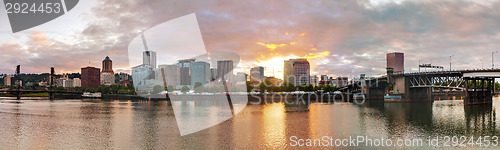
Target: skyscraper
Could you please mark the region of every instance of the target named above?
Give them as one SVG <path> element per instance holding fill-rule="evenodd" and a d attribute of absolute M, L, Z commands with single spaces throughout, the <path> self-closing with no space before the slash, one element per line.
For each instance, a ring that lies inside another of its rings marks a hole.
<path fill-rule="evenodd" d="M 156 64 L 156 52 L 147 50 L 143 52 L 143 63 L 144 65 L 148 65 L 154 69 L 157 67 Z"/>
<path fill-rule="evenodd" d="M 210 68 L 210 64 L 209 63 L 200 61 L 201 62 L 195 62 L 191 64 L 191 85 L 195 85 L 197 83 L 195 82 L 199 82 L 203 85 L 204 85 L 210 82 L 211 74 Z"/>
<path fill-rule="evenodd" d="M 102 62 L 102 69 L 100 77 L 100 84 L 103 85 L 114 85 L 115 83 L 115 77 L 114 72 L 112 68 L 112 60 L 108 57 L 110 56 L 106 56 L 106 57 Z"/>
<path fill-rule="evenodd" d="M 106 56 L 106 57 L 102 62 L 102 72 L 110 72 L 108 73 L 114 74 L 114 72 L 112 66 L 112 60 L 108 57 L 110 56 Z"/>
<path fill-rule="evenodd" d="M 177 64 L 178 65 L 180 66 L 180 85 L 191 85 L 191 69 L 191 64 L 195 62 L 196 59 L 185 59 L 183 60 L 179 60 Z"/>
<path fill-rule="evenodd" d="M 251 68 L 250 71 L 250 77 L 252 81 L 262 81 L 264 78 L 264 67 L 260 66 L 256 66 L 258 67 Z"/>
<path fill-rule="evenodd" d="M 162 68 L 164 70 L 165 78 L 167 86 L 169 85 L 176 86 L 180 84 L 180 66 L 176 65 L 159 65 L 157 71 L 156 70 L 157 77 L 156 75 L 156 80 L 163 81 L 163 74 L 161 71 Z"/>
<path fill-rule="evenodd" d="M 211 81 L 214 81 L 217 77 L 217 69 L 216 68 L 212 68 L 210 69 L 211 73 Z"/>
<path fill-rule="evenodd" d="M 291 82 L 295 85 L 308 84 L 310 84 L 310 65 L 307 59 L 292 59 L 288 60 L 284 60 L 284 81 Z"/>
<path fill-rule="evenodd" d="M 217 80 L 221 80 L 223 76 L 225 81 L 230 80 L 232 80 L 231 79 L 233 75 L 233 61 L 231 60 L 219 60 L 221 61 L 217 61 Z"/>
<path fill-rule="evenodd" d="M 82 88 L 97 88 L 100 84 L 100 68 L 90 67 L 84 67 L 86 68 L 81 68 L 81 75 L 82 79 L 81 80 L 81 84 Z"/>
<path fill-rule="evenodd" d="M 311 83 L 314 87 L 319 86 L 319 77 L 318 79 L 317 75 L 313 75 L 310 80 L 310 85 Z"/>
<path fill-rule="evenodd" d="M 393 68 L 394 73 L 404 73 L 404 53 L 394 52 L 395 53 L 390 53 L 386 55 L 387 63 L 387 68 Z"/>

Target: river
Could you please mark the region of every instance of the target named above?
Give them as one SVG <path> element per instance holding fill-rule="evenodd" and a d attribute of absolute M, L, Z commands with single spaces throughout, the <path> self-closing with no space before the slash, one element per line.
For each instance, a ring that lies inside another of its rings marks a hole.
<path fill-rule="evenodd" d="M 455 148 L 441 145 L 437 147 L 430 146 L 428 140 L 438 136 L 463 136 L 468 138 L 472 136 L 499 136 L 500 122 L 496 115 L 499 110 L 495 108 L 500 106 L 500 98 L 495 97 L 492 105 L 464 106 L 460 100 L 448 100 L 429 102 L 407 103 L 385 103 L 381 101 L 368 101 L 361 105 L 350 103 L 312 103 L 305 107 L 309 111 L 293 111 L 298 107 L 279 103 L 248 105 L 234 117 L 210 128 L 184 136 L 180 136 L 172 103 L 185 103 L 182 107 L 198 107 L 202 105 L 212 105 L 211 103 L 187 102 L 112 100 L 86 100 L 74 99 L 49 101 L 44 99 L 26 100 L 17 101 L 11 98 L 0 98 L 0 149 L 235 149 L 328 148 L 346 149 L 368 148 L 366 144 L 342 146 L 328 145 L 317 145 L 310 147 L 298 147 L 296 140 L 301 139 L 321 139 L 326 136 L 341 139 L 355 138 L 359 136 L 376 139 L 384 138 L 393 140 L 402 139 L 422 139 L 423 145 L 414 148 Z M 394 149 L 403 147 L 394 144 L 390 146 L 368 147 L 372 149 Z M 478 145 L 467 145 L 460 148 L 473 149 L 482 147 Z M 493 145 L 485 148 L 498 148 Z"/>

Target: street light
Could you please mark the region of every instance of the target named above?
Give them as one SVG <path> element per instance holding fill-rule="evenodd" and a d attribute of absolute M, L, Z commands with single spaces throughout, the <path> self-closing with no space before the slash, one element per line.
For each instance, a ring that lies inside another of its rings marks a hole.
<path fill-rule="evenodd" d="M 492 52 L 492 69 L 494 69 L 494 53 L 498 53 L 498 51 L 494 51 L 496 52 Z"/>
<path fill-rule="evenodd" d="M 421 61 L 423 60 L 419 60 L 418 69 L 419 67 L 419 71 L 420 73 L 420 69 Z"/>
<path fill-rule="evenodd" d="M 451 62 L 451 58 L 455 56 L 456 55 L 450 55 L 449 58 L 450 67 L 450 71 L 452 71 L 451 65 L 452 63 Z"/>
<path fill-rule="evenodd" d="M 483 60 L 480 60 L 482 65 L 481 69 L 484 69 L 484 64 Z"/>

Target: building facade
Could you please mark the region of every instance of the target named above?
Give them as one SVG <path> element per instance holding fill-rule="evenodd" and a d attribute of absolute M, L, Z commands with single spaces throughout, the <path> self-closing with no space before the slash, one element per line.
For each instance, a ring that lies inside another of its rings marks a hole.
<path fill-rule="evenodd" d="M 155 69 L 157 64 L 156 57 L 156 52 L 147 50 L 143 52 L 143 65 L 148 65 L 153 69 Z"/>
<path fill-rule="evenodd" d="M 185 59 L 183 60 L 179 60 L 177 64 L 180 68 L 180 85 L 191 85 L 191 64 L 195 62 L 195 59 Z"/>
<path fill-rule="evenodd" d="M 82 88 L 97 88 L 100 84 L 100 68 L 90 67 L 84 67 L 86 68 L 81 68 L 81 84 Z"/>
<path fill-rule="evenodd" d="M 284 81 L 291 82 L 295 85 L 310 84 L 310 65 L 307 59 L 291 59 L 289 60 L 285 60 L 284 63 Z"/>
<path fill-rule="evenodd" d="M 180 66 L 176 65 L 159 65 L 156 72 L 156 80 L 163 81 L 164 79 L 163 74 L 164 72 L 165 76 L 165 81 L 168 87 L 168 85 L 170 85 L 174 86 L 174 87 L 180 84 Z M 163 68 L 163 72 L 162 71 Z"/>
<path fill-rule="evenodd" d="M 191 85 L 195 85 L 197 83 L 195 82 L 199 82 L 203 85 L 208 84 L 211 80 L 211 74 L 210 65 L 209 63 L 200 61 L 201 62 L 195 62 L 191 64 Z"/>
<path fill-rule="evenodd" d="M 103 85 L 114 85 L 115 83 L 115 77 L 114 72 L 112 68 L 112 60 L 111 60 L 108 55 L 102 62 L 102 69 L 100 77 L 100 84 Z"/>
<path fill-rule="evenodd" d="M 250 77 L 251 81 L 261 81 L 263 80 L 265 76 L 264 75 L 264 70 L 265 68 L 261 66 L 256 66 L 258 67 L 251 68 L 250 71 Z"/>
<path fill-rule="evenodd" d="M 221 80 L 221 82 L 223 77 L 227 82 L 228 80 L 230 81 L 233 75 L 233 61 L 231 60 L 219 60 L 221 61 L 217 61 L 217 80 Z"/>
<path fill-rule="evenodd" d="M 386 55 L 387 63 L 387 68 L 393 68 L 393 70 L 395 74 L 404 73 L 404 53 L 394 52 L 396 53 L 390 53 Z"/>

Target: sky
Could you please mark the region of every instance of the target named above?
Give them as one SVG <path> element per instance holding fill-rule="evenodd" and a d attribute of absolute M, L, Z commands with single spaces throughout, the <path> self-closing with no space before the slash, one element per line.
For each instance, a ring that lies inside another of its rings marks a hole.
<path fill-rule="evenodd" d="M 358 76 L 363 73 L 372 76 L 384 74 L 386 66 L 386 53 L 397 52 L 405 52 L 405 72 L 418 72 L 418 63 L 429 63 L 449 69 L 450 56 L 454 55 L 451 60 L 452 69 L 491 68 L 492 62 L 492 52 L 500 49 L 500 2 L 495 0 L 374 0 L 319 0 L 309 1 L 305 0 L 273 1 L 266 0 L 234 1 L 202 0 L 198 1 L 172 0 L 82 0 L 75 8 L 59 18 L 39 26 L 20 32 L 12 33 L 4 7 L 0 7 L 0 65 L 0 74 L 13 74 L 16 65 L 22 65 L 22 73 L 40 73 L 49 72 L 51 66 L 56 68 L 56 73 L 71 72 L 79 72 L 81 67 L 90 66 L 100 67 L 103 59 L 108 56 L 112 59 L 115 72 L 128 72 L 130 68 L 129 59 L 143 56 L 129 56 L 128 50 L 130 42 L 141 32 L 173 19 L 195 13 L 206 51 L 230 51 L 239 55 L 241 60 L 235 71 L 248 72 L 252 66 L 266 66 L 265 76 L 282 77 L 283 60 L 293 58 L 309 58 L 312 75 L 349 76 Z M 494 53 L 495 60 L 500 67 L 500 54 Z"/>

